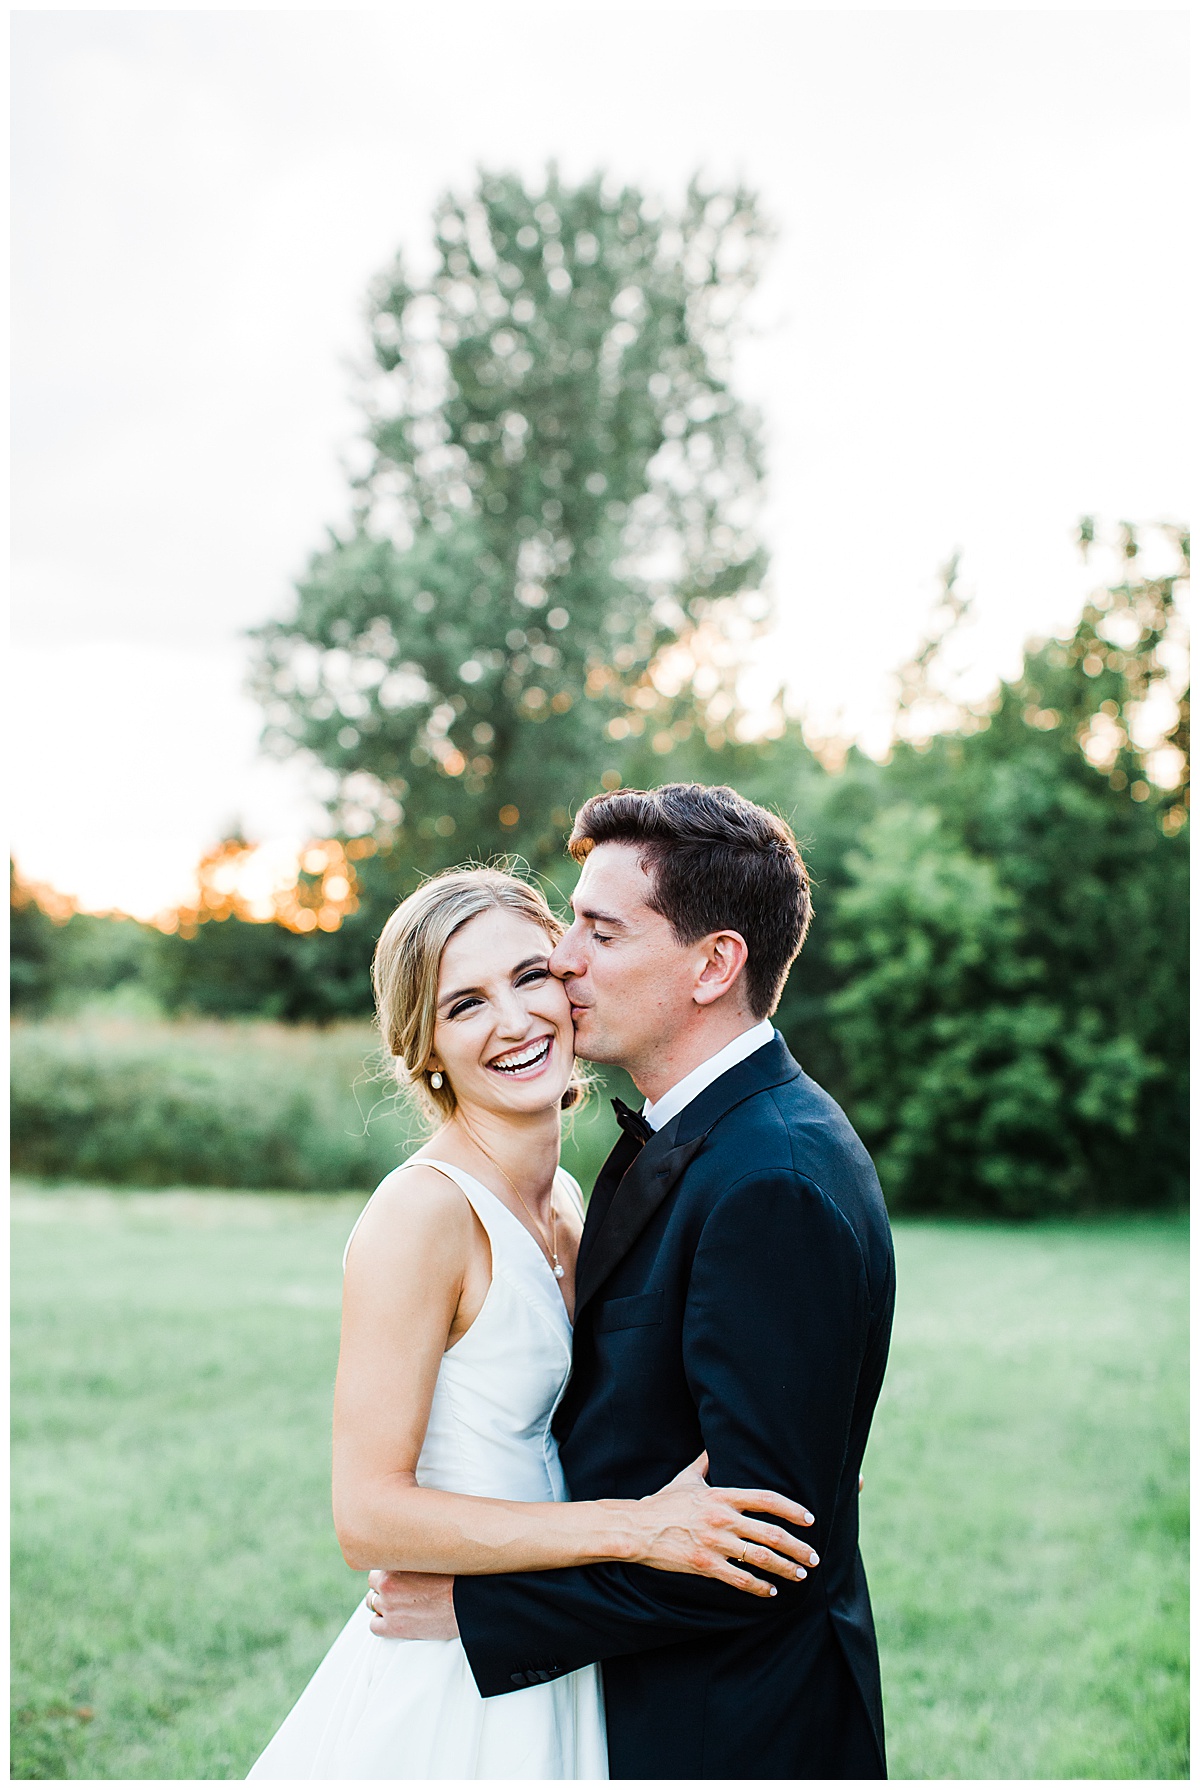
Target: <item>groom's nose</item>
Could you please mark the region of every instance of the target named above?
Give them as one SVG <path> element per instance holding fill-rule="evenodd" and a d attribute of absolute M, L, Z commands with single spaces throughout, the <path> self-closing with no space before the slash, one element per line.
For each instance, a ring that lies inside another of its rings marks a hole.
<path fill-rule="evenodd" d="M 576 978 L 582 974 L 585 967 L 581 948 L 582 942 L 581 929 L 576 922 L 564 935 L 551 952 L 548 962 L 550 973 L 561 979 Z"/>

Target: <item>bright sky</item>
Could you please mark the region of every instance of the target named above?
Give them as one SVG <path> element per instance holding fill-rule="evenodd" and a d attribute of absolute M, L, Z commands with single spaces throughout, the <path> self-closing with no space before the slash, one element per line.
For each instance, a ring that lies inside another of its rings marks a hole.
<path fill-rule="evenodd" d="M 1069 626 L 1089 580 L 1071 545 L 1076 519 L 1183 517 L 1190 462 L 1183 403 L 1187 20 L 1183 12 L 464 11 L 424 7 L 417 13 L 27 12 L 14 14 L 15 757 L 24 774 L 13 804 L 14 848 L 23 871 L 100 906 L 149 915 L 186 895 L 198 855 L 233 823 L 283 845 L 321 827 L 301 772 L 257 758 L 258 709 L 243 693 L 244 629 L 280 608 L 307 555 L 346 508 L 343 460 L 356 435 L 352 367 L 363 351 L 363 289 L 399 244 L 425 257 L 433 199 L 482 163 L 536 172 L 553 155 L 569 178 L 602 166 L 673 198 L 694 169 L 755 185 L 780 233 L 738 380 L 765 413 L 771 486 L 765 521 L 778 619 L 760 683 L 781 675 L 813 725 L 883 742 L 893 692 L 888 676 L 920 638 L 942 561 L 958 547 L 979 618 L 970 649 L 980 685 L 1014 669 L 1024 637 Z"/>

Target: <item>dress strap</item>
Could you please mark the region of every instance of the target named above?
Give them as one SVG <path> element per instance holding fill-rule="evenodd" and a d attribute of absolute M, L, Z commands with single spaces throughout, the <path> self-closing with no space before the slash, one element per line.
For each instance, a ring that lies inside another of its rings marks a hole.
<path fill-rule="evenodd" d="M 485 1229 L 490 1241 L 495 1242 L 494 1224 L 496 1209 L 503 1210 L 509 1219 L 514 1217 L 492 1191 L 468 1172 L 438 1159 L 422 1157 L 401 1166 L 428 1166 L 438 1170 L 454 1182 L 466 1198 Z"/>
<path fill-rule="evenodd" d="M 347 1240 L 343 1254 L 343 1270 L 344 1274 L 350 1246 L 376 1195 L 397 1175 L 412 1167 L 432 1167 L 454 1182 L 467 1199 L 483 1226 L 490 1242 L 494 1242 L 493 1226 L 487 1208 L 487 1203 L 478 1199 L 477 1194 L 480 1189 L 487 1195 L 487 1200 L 500 1204 L 492 1193 L 464 1171 L 440 1160 L 414 1157 L 400 1164 L 387 1175 L 370 1197 L 356 1220 Z"/>
<path fill-rule="evenodd" d="M 511 1226 L 515 1224 L 525 1229 L 521 1222 L 494 1193 L 470 1173 L 442 1160 L 425 1157 L 414 1157 L 396 1167 L 381 1183 L 377 1194 L 395 1176 L 410 1168 L 424 1166 L 438 1170 L 457 1185 L 479 1219 L 493 1247 L 493 1261 L 497 1246 L 504 1254 L 506 1245 L 503 1240 L 511 1236 Z M 566 1195 L 582 1216 L 584 1208 L 580 1188 L 572 1175 L 560 1167 L 555 1173 L 555 1183 Z M 343 1256 L 343 1273 L 351 1243 L 376 1194 L 372 1194 L 355 1223 L 346 1244 Z M 504 1213 L 504 1220 L 500 1222 L 500 1242 L 497 1238 L 497 1211 Z M 540 1248 L 532 1233 L 526 1232 L 535 1247 Z"/>

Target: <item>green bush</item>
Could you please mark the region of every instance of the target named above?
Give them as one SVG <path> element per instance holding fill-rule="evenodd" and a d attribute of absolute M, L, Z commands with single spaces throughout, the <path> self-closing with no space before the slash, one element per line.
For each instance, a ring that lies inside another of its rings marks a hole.
<path fill-rule="evenodd" d="M 47 1023 L 14 1026 L 12 1057 L 12 1151 L 17 1171 L 43 1178 L 95 1179 L 120 1186 L 200 1185 L 309 1190 L 370 1187 L 400 1158 L 415 1120 L 373 1075 L 374 1034 L 361 1025 L 322 1032 L 270 1025 Z"/>
<path fill-rule="evenodd" d="M 370 1026 L 348 1025 L 323 1030 L 266 1023 L 145 1023 L 96 1021 L 18 1023 L 12 1035 L 12 1159 L 16 1172 L 46 1180 L 91 1180 L 119 1186 L 207 1186 L 310 1191 L 369 1190 L 418 1143 L 424 1131 L 419 1117 L 380 1076 L 379 1040 Z M 615 1135 L 608 1102 L 599 1096 L 565 1127 L 564 1162 L 588 1188 Z"/>
<path fill-rule="evenodd" d="M 848 855 L 851 884 L 841 895 L 832 954 L 846 981 L 829 1002 L 831 1020 L 848 1069 L 856 1121 L 877 1152 L 877 1167 L 894 1205 L 907 1210 L 996 1213 L 1016 1217 L 1135 1203 L 1159 1203 L 1172 1192 L 1167 1165 L 1159 1162 L 1157 1186 L 1115 1172 L 1145 1125 L 1147 1092 L 1164 1078 L 1164 1064 L 1147 1052 L 1131 1014 L 1102 1015 L 1061 976 L 1048 978 L 1017 896 L 1001 882 L 994 864 L 961 848 L 946 835 L 935 810 L 896 807 L 864 829 L 862 850 Z"/>
<path fill-rule="evenodd" d="M 63 911 L 65 897 L 53 915 L 42 905 L 48 891 L 24 882 L 10 858 L 10 998 L 12 1011 L 23 1016 L 65 1014 L 98 1001 L 111 1001 L 115 992 L 137 986 L 142 1007 L 156 1004 L 145 984 L 157 934 L 153 928 L 122 916 Z"/>
<path fill-rule="evenodd" d="M 254 1018 L 321 1025 L 356 1020 L 369 1022 L 373 1007 L 369 969 L 377 933 L 396 896 L 387 881 L 377 907 L 369 904 L 350 916 L 334 933 L 296 934 L 280 924 L 248 921 L 235 916 L 203 920 L 190 936 L 153 931 L 143 979 L 162 1011 L 173 1016 L 228 1019 Z"/>

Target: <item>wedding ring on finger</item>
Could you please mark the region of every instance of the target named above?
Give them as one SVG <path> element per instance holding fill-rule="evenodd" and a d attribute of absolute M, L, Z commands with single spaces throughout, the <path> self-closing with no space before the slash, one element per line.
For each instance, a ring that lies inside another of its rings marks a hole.
<path fill-rule="evenodd" d="M 365 1599 L 366 1605 L 370 1613 L 374 1616 L 380 1616 L 382 1613 L 375 1601 L 375 1592 L 373 1588 L 369 1588 L 366 1594 Z"/>

